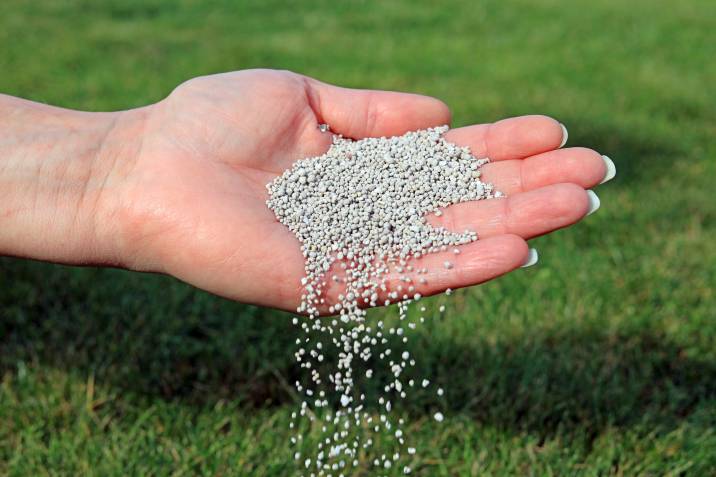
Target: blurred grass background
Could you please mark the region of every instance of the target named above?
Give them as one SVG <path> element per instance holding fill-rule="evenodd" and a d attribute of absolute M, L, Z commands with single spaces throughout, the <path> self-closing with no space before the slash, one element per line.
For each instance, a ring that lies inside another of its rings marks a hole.
<path fill-rule="evenodd" d="M 614 158 L 618 177 L 598 190 L 603 208 L 578 226 L 534 241 L 541 254 L 540 264 L 485 285 L 427 301 L 433 309 L 445 302 L 451 312 L 414 332 L 409 345 L 421 370 L 447 389 L 444 398 L 417 394 L 398 407 L 412 419 L 409 433 L 420 451 L 414 460 L 415 475 L 716 475 L 716 160 L 716 3 L 709 1 L 588 0 L 397 2 L 346 1 L 276 2 L 133 0 L 4 0 L 0 5 L 0 92 L 72 108 L 90 110 L 126 109 L 162 99 L 181 81 L 198 75 L 254 67 L 285 68 L 347 86 L 415 91 L 440 97 L 453 108 L 455 126 L 536 112 L 552 115 L 569 126 L 571 145 L 587 145 Z M 0 475 L 293 475 L 287 419 L 294 406 L 287 384 L 295 374 L 291 352 L 295 332 L 284 314 L 225 301 L 164 277 L 109 270 L 71 268 L 0 258 Z M 443 408 L 448 418 L 441 425 L 426 416 L 433 408 Z"/>

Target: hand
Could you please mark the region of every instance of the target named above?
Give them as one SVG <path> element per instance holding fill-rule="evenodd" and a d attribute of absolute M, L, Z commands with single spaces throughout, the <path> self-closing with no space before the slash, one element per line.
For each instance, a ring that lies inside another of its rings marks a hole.
<path fill-rule="evenodd" d="M 300 299 L 303 261 L 298 242 L 265 205 L 267 196 L 265 185 L 299 159 L 324 153 L 330 143 L 332 135 L 320 132 L 317 124 L 328 123 L 333 131 L 354 138 L 402 134 L 406 131 L 449 123 L 450 111 L 441 101 L 416 95 L 337 88 L 290 72 L 268 71 L 243 71 L 194 79 L 178 87 L 168 98 L 151 107 L 146 116 L 142 146 L 120 190 L 121 221 L 126 224 L 126 265 L 132 268 L 167 273 L 212 292 L 241 301 L 294 310 Z M 584 188 L 595 186 L 606 176 L 606 166 L 600 154 L 583 148 L 559 149 L 564 131 L 558 122 L 545 116 L 528 116 L 451 130 L 446 139 L 469 147 L 477 157 L 488 156 L 495 162 L 483 167 L 484 179 L 493 183 L 508 198 L 450 206 L 440 221 L 452 229 L 476 229 L 481 239 L 469 245 L 454 260 L 457 266 L 447 274 L 438 264 L 424 294 L 485 282 L 520 266 L 528 255 L 527 239 L 573 224 L 586 215 L 590 204 Z M 427 259 L 442 264 L 438 256 Z"/>
<path fill-rule="evenodd" d="M 76 175 L 86 181 L 72 195 L 47 213 L 34 206 L 32 216 L 0 236 L 0 252 L 64 262 L 113 264 L 136 270 L 166 273 L 216 294 L 249 303 L 294 310 L 300 301 L 303 261 L 298 242 L 266 206 L 266 184 L 299 159 L 324 153 L 329 146 L 332 134 L 320 132 L 317 126 L 327 122 L 334 132 L 353 138 L 398 135 L 407 131 L 450 123 L 449 108 L 436 99 L 411 94 L 343 89 L 289 72 L 251 70 L 192 79 L 178 87 L 168 98 L 145 108 L 118 113 L 51 112 L 63 118 L 63 126 L 73 132 L 96 122 L 94 136 L 103 138 L 86 171 Z M 560 149 L 564 132 L 559 122 L 545 116 L 527 116 L 451 130 L 445 135 L 449 141 L 470 147 L 476 157 L 490 156 L 493 162 L 483 167 L 483 177 L 508 197 L 450 206 L 439 220 L 449 228 L 475 230 L 481 239 L 462 248 L 462 254 L 450 257 L 456 267 L 447 272 L 438 253 L 422 259 L 432 271 L 422 295 L 484 282 L 521 266 L 529 253 L 525 240 L 575 223 L 587 214 L 590 206 L 586 189 L 596 185 L 607 176 L 607 164 L 597 152 L 581 148 Z M 42 204 L 57 196 L 56 189 L 24 187 L 45 193 L 6 199 L 6 204 Z M 29 175 L 24 171 L 2 183 L 20 189 L 12 178 Z M 43 235 L 39 238 L 26 224 L 39 224 Z M 69 167 L 64 164 L 60 176 L 64 178 Z"/>

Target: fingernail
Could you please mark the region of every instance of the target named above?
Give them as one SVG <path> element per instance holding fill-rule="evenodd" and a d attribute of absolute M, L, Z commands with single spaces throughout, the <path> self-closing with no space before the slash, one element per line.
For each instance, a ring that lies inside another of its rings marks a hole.
<path fill-rule="evenodd" d="M 533 248 L 529 248 L 528 255 L 525 261 L 521 267 L 522 268 L 526 268 L 534 265 L 538 262 L 539 256 L 537 250 Z"/>
<path fill-rule="evenodd" d="M 560 123 L 561 129 L 562 127 L 563 135 L 562 140 L 560 145 L 559 148 L 561 148 L 567 143 L 568 137 L 568 132 L 564 124 Z"/>
<path fill-rule="evenodd" d="M 600 208 L 600 200 L 596 194 L 591 190 L 587 190 L 589 206 L 586 216 L 590 215 L 595 212 Z"/>
<path fill-rule="evenodd" d="M 614 178 L 616 174 L 616 167 L 613 161 L 606 155 L 602 155 L 602 158 L 606 166 L 606 173 L 604 179 L 599 183 L 601 184 L 606 182 Z"/>

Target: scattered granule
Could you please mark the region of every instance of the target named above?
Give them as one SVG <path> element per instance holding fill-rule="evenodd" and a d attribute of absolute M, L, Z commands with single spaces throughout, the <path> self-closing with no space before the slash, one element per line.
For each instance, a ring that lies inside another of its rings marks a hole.
<path fill-rule="evenodd" d="M 296 360 L 310 377 L 304 382 L 296 382 L 296 389 L 304 397 L 295 419 L 306 418 L 315 423 L 318 409 L 329 411 L 320 424 L 324 436 L 316 448 L 295 452 L 295 457 L 312 476 L 349 474 L 359 464 L 358 453 L 365 452 L 374 467 L 384 469 L 399 464 L 400 452 L 379 456 L 369 454 L 373 441 L 370 433 L 386 432 L 399 448 L 405 444 L 402 419 L 395 424 L 390 418 L 393 402 L 407 397 L 406 390 L 414 385 L 412 379 L 406 387 L 401 377 L 406 368 L 415 364 L 408 351 L 388 348 L 389 336 L 400 337 L 400 343 L 407 343 L 403 322 L 407 320 L 407 305 L 421 299 L 426 280 L 418 275 L 429 271 L 410 262 L 427 254 L 452 249 L 457 256 L 458 247 L 478 239 L 474 231 L 457 232 L 429 225 L 425 217 L 430 214 L 441 215 L 442 209 L 456 203 L 498 197 L 491 184 L 480 181 L 480 169 L 488 160 L 474 158 L 468 149 L 447 142 L 443 137 L 448 128 L 444 126 L 409 133 L 396 137 L 369 138 L 355 141 L 335 135 L 330 149 L 321 156 L 300 160 L 268 185 L 268 206 L 299 240 L 305 261 L 305 276 L 301 282 L 304 292 L 296 312 L 308 315 L 308 319 L 294 321 L 305 333 L 297 342 Z M 368 403 L 365 395 L 355 388 L 354 377 L 360 375 L 372 380 L 375 366 L 383 366 L 392 376 L 375 403 Z M 397 303 L 400 325 L 386 329 L 381 321 L 374 326 L 366 321 L 366 308 Z M 336 365 L 328 372 L 319 370 L 327 355 L 337 358 Z M 368 412 L 368 404 L 376 404 L 385 411 L 378 416 Z M 444 269 L 453 269 L 453 263 L 445 260 Z M 300 444 L 303 436 L 297 435 L 291 442 Z M 439 422 L 444 418 L 438 411 L 433 417 Z M 319 318 L 320 314 L 338 315 L 332 318 Z M 407 328 L 413 330 L 416 324 L 408 321 Z M 430 380 L 424 379 L 421 387 L 428 387 Z M 407 474 L 412 471 L 406 464 L 403 471 Z M 408 455 L 416 452 L 409 446 Z"/>

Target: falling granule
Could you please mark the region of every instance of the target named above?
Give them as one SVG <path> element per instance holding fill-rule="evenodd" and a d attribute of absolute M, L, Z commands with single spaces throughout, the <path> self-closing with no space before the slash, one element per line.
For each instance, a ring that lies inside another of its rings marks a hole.
<path fill-rule="evenodd" d="M 443 215 L 442 209 L 452 204 L 496 197 L 492 185 L 479 180 L 481 167 L 488 159 L 475 159 L 467 148 L 456 146 L 444 140 L 445 126 L 388 138 L 370 138 L 354 141 L 335 135 L 332 145 L 324 155 L 299 161 L 268 185 L 268 206 L 299 240 L 305 263 L 305 276 L 301 281 L 304 292 L 297 312 L 308 316 L 309 320 L 294 320 L 305 335 L 297 340 L 296 361 L 310 376 L 307 381 L 295 383 L 304 400 L 294 418 L 321 419 L 322 438 L 315 449 L 304 449 L 294 455 L 313 476 L 349 474 L 360 464 L 359 451 L 376 468 L 387 469 L 399 464 L 400 453 L 371 455 L 370 449 L 374 441 L 369 431 L 390 435 L 398 449 L 405 443 L 402 419 L 394 423 L 390 416 L 393 403 L 407 396 L 401 375 L 414 361 L 407 350 L 391 352 L 389 336 L 399 337 L 401 343 L 409 342 L 402 325 L 386 329 L 382 321 L 376 327 L 367 322 L 365 308 L 385 304 L 397 303 L 400 323 L 407 319 L 408 306 L 428 292 L 427 268 L 418 266 L 420 258 L 431 253 L 446 252 L 456 259 L 460 246 L 477 240 L 474 231 L 455 232 L 428 224 L 426 215 Z M 354 376 L 372 377 L 375 369 L 380 366 L 393 376 L 373 403 L 355 387 Z M 326 356 L 337 357 L 337 363 L 331 370 L 325 371 Z M 442 266 L 449 271 L 454 268 L 453 262 L 445 260 Z M 377 419 L 368 409 L 383 410 Z M 433 416 L 438 423 L 444 419 L 439 411 Z M 325 418 L 318 412 L 322 408 L 330 411 Z M 303 442 L 300 433 L 291 442 Z M 403 466 L 404 474 L 410 474 L 410 466 Z M 415 448 L 408 447 L 408 455 L 415 454 Z M 413 330 L 415 323 L 409 322 L 407 328 Z M 429 381 L 424 379 L 421 386 L 428 387 Z M 330 314 L 337 318 L 318 318 Z"/>

